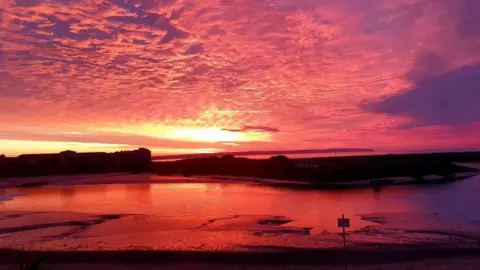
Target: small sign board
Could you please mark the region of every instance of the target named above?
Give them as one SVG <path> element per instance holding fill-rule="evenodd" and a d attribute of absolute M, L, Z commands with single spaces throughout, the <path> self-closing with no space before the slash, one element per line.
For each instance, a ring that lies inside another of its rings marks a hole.
<path fill-rule="evenodd" d="M 338 227 L 345 228 L 351 227 L 350 226 L 350 219 L 342 217 L 337 219 Z"/>

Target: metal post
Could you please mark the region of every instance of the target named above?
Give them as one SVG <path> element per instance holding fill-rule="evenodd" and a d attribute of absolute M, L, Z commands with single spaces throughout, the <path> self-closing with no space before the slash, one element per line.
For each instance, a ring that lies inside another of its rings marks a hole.
<path fill-rule="evenodd" d="M 347 270 L 348 270 L 347 258 L 347 254 L 346 237 L 346 233 L 345 226 L 342 227 L 343 236 L 344 252 L 344 269 Z M 342 214 L 342 219 L 344 219 L 344 214 Z"/>
<path fill-rule="evenodd" d="M 346 228 L 349 227 L 350 227 L 350 219 L 345 218 L 344 214 L 342 214 L 341 218 L 339 218 L 337 219 L 338 227 L 342 227 L 342 233 L 344 249 L 344 264 L 345 268 L 343 269 L 347 270 L 348 266 L 347 261 L 347 254 L 346 235 Z"/>
<path fill-rule="evenodd" d="M 346 250 L 346 234 L 345 227 L 342 227 L 343 235 L 344 250 L 345 248 Z M 344 219 L 344 215 L 342 213 L 342 219 Z"/>

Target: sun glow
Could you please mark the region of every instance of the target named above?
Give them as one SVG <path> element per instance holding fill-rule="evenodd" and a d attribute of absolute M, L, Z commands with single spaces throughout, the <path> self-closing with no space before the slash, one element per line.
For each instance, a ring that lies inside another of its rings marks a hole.
<path fill-rule="evenodd" d="M 248 138 L 247 134 L 240 132 L 231 132 L 219 129 L 211 128 L 204 129 L 184 128 L 179 128 L 173 130 L 167 134 L 169 138 L 173 139 L 186 140 L 200 141 L 211 142 L 229 142 L 250 141 L 251 138 Z"/>
<path fill-rule="evenodd" d="M 103 129 L 102 131 L 127 133 L 128 134 L 134 134 L 148 136 L 161 139 L 165 139 L 177 141 L 187 141 L 210 142 L 241 142 L 264 141 L 271 141 L 271 134 L 266 132 L 251 132 L 231 131 L 218 128 L 211 128 L 191 127 L 177 126 L 155 125 L 142 125 L 144 126 L 126 127 L 116 128 L 107 130 Z"/>

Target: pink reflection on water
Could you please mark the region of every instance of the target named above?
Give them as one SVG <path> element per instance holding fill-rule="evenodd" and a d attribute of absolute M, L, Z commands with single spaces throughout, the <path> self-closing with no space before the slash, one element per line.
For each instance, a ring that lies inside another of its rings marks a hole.
<path fill-rule="evenodd" d="M 302 191 L 287 189 L 279 189 L 258 185 L 240 184 L 194 183 L 173 184 L 122 184 L 88 185 L 57 187 L 47 186 L 29 189 L 13 189 L 8 192 L 15 193 L 22 192 L 28 195 L 18 197 L 1 205 L 0 209 L 4 210 L 47 211 L 68 211 L 90 213 L 132 213 L 171 217 L 187 217 L 202 221 L 236 215 L 247 216 L 257 215 L 262 216 L 284 216 L 294 220 L 288 225 L 317 228 L 321 230 L 337 231 L 336 218 L 344 214 L 352 219 L 352 229 L 358 229 L 368 224 L 359 218 L 359 214 L 375 212 L 405 212 L 414 211 L 417 207 L 407 200 L 382 200 L 381 204 L 376 197 L 381 196 L 372 190 L 357 190 L 340 192 L 310 191 Z"/>
<path fill-rule="evenodd" d="M 403 241 L 405 233 L 378 235 L 363 234 L 358 229 L 373 224 L 360 219 L 359 215 L 369 213 L 370 220 L 387 220 L 389 224 L 379 225 L 387 229 L 424 229 L 464 229 L 469 227 L 462 223 L 439 223 L 440 217 L 476 219 L 480 219 L 480 209 L 473 207 L 479 203 L 478 191 L 480 187 L 478 179 L 473 178 L 450 185 L 415 187 L 391 187 L 379 190 L 363 189 L 339 191 L 300 190 L 276 188 L 258 184 L 223 180 L 229 183 L 217 183 L 221 180 L 213 178 L 206 179 L 208 183 L 201 183 L 199 178 L 173 178 L 144 175 L 121 175 L 113 176 L 85 176 L 76 183 L 118 182 L 111 184 L 52 186 L 16 189 L 1 189 L 0 197 L 14 198 L 0 203 L 0 228 L 6 228 L 49 223 L 67 222 L 67 225 L 23 231 L 2 236 L 0 244 L 7 247 L 23 247 L 31 249 L 131 249 L 144 248 L 184 250 L 241 250 L 250 246 L 328 247 L 341 245 L 340 231 L 335 220 L 343 214 L 351 219 L 350 241 L 372 241 L 388 243 Z M 139 214 L 135 215 L 120 215 L 116 218 L 104 220 L 104 214 Z M 423 236 L 410 235 L 409 241 L 424 241 Z M 77 222 L 70 224 L 72 220 L 88 222 L 87 229 Z M 21 217 L 7 218 L 14 212 L 27 211 L 20 213 Z M 71 237 L 57 236 L 73 233 Z M 76 182 L 72 178 L 65 184 Z M 157 181 L 150 185 L 144 181 Z M 395 215 L 404 211 L 407 215 Z M 43 211 L 35 214 L 29 211 Z M 413 212 L 420 213 L 416 215 L 407 214 Z"/>

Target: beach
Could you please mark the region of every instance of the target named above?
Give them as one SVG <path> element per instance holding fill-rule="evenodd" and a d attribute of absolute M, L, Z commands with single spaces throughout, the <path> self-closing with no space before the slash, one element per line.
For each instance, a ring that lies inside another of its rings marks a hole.
<path fill-rule="evenodd" d="M 194 270 L 213 264 L 219 267 L 239 264 L 248 268 L 255 264 L 269 269 L 273 265 L 334 265 L 332 269 L 345 262 L 341 231 L 336 225 L 337 211 L 351 210 L 346 213 L 353 224 L 347 231 L 348 262 L 358 266 L 393 264 L 399 267 L 415 262 L 428 268 L 436 259 L 443 259 L 447 269 L 452 260 L 459 260 L 467 266 L 480 257 L 480 222 L 474 219 L 476 211 L 464 213 L 454 205 L 445 214 L 419 208 L 425 200 L 432 203 L 446 192 L 455 192 L 450 197 L 454 199 L 457 192 L 467 200 L 471 199 L 464 189 L 475 191 L 470 185 L 477 186 L 475 179 L 442 188 L 398 189 L 386 189 L 380 193 L 368 189 L 344 192 L 312 191 L 274 188 L 265 184 L 262 179 L 246 179 L 222 177 L 195 177 L 118 174 L 101 175 L 63 176 L 3 180 L 0 209 L 0 264 L 15 264 L 16 257 L 43 258 L 56 266 L 75 267 L 75 263 L 85 262 L 98 264 L 99 269 L 107 269 L 119 262 L 126 267 L 151 266 L 160 263 L 169 265 L 176 270 L 180 263 L 190 263 Z M 306 198 L 303 203 L 297 198 Z M 422 198 L 428 194 L 428 200 Z M 459 199 L 460 206 L 464 203 Z"/>

